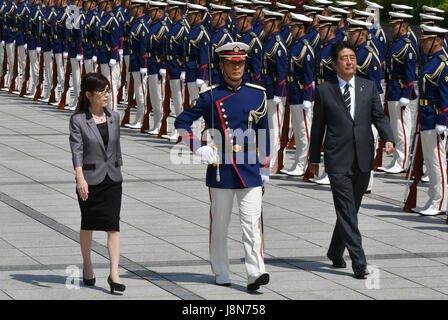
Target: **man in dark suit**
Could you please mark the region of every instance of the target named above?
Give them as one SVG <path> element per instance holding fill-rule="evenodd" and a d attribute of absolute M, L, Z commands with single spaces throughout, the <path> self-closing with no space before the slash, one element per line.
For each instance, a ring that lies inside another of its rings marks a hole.
<path fill-rule="evenodd" d="M 309 165 L 311 171 L 317 176 L 319 168 L 321 146 L 325 134 L 324 149 L 324 155 L 325 169 L 329 177 L 333 196 L 337 219 L 330 246 L 327 255 L 335 268 L 345 268 L 346 264 L 343 258 L 343 253 L 346 247 L 349 252 L 355 277 L 361 279 L 368 275 L 367 264 L 361 241 L 361 236 L 358 226 L 357 215 L 363 195 L 367 188 L 374 159 L 374 144 L 371 125 L 374 124 L 383 140 L 388 154 L 392 153 L 394 149 L 393 133 L 390 127 L 388 118 L 384 114 L 376 87 L 372 81 L 355 76 L 356 72 L 356 49 L 351 43 L 338 41 L 333 45 L 331 54 L 333 67 L 337 72 L 338 77 L 316 87 L 316 92 L 311 135 Z"/>

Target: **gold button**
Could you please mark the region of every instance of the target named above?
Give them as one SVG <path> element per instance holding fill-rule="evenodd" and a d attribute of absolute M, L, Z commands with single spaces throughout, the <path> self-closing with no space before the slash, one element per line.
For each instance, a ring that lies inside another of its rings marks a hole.
<path fill-rule="evenodd" d="M 227 121 L 225 121 L 225 124 L 228 125 L 230 123 Z"/>
<path fill-rule="evenodd" d="M 225 112 L 225 109 L 223 108 L 220 110 L 223 112 Z"/>
<path fill-rule="evenodd" d="M 227 118 L 227 115 L 222 116 L 225 118 Z"/>
<path fill-rule="evenodd" d="M 220 105 L 221 106 L 224 104 L 221 102 Z"/>
<path fill-rule="evenodd" d="M 232 134 L 228 134 L 229 138 L 232 137 Z"/>

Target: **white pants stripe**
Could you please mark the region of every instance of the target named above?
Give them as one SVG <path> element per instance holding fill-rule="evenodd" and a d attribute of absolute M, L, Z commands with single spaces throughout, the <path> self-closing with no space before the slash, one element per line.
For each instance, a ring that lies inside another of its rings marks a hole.
<path fill-rule="evenodd" d="M 212 272 L 216 275 L 229 275 L 229 265 L 227 241 L 228 229 L 231 216 L 234 196 L 236 196 L 239 210 L 240 223 L 242 228 L 242 238 L 245 254 L 245 264 L 247 275 L 248 283 L 253 283 L 261 274 L 266 272 L 263 257 L 261 233 L 261 217 L 262 191 L 261 187 L 252 187 L 254 188 L 234 189 L 230 189 L 210 188 L 211 205 L 210 238 L 210 257 Z"/>
<path fill-rule="evenodd" d="M 311 129 L 312 117 L 312 108 L 306 109 L 306 110 L 302 108 L 302 105 L 290 105 L 290 111 L 295 142 L 296 148 L 294 162 L 292 169 L 293 170 L 299 167 L 303 170 L 305 170 L 307 165 L 309 146 L 310 133 Z"/>
<path fill-rule="evenodd" d="M 270 146 L 271 160 L 270 165 L 271 169 L 274 166 L 277 159 L 278 153 L 280 149 L 281 135 L 281 131 L 283 126 L 283 122 L 284 114 L 285 106 L 284 108 L 286 98 L 282 98 L 282 102 L 277 104 L 273 99 L 267 100 L 268 106 L 268 120 L 270 132 Z"/>

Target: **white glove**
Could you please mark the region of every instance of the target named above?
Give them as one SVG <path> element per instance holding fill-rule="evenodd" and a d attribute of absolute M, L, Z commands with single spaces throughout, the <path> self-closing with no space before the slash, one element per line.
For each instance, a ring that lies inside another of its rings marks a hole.
<path fill-rule="evenodd" d="M 437 134 L 439 134 L 439 135 L 443 133 L 444 133 L 447 128 L 445 125 L 442 125 L 436 124 L 435 131 L 436 129 Z"/>
<path fill-rule="evenodd" d="M 159 73 L 164 79 L 166 76 L 166 69 L 160 69 L 159 72 Z"/>
<path fill-rule="evenodd" d="M 217 150 L 209 146 L 202 146 L 196 150 L 196 154 L 200 156 L 202 161 L 203 161 L 209 164 L 212 164 L 217 162 Z"/>
<path fill-rule="evenodd" d="M 68 52 L 63 52 L 63 57 L 65 60 L 68 56 Z"/>
<path fill-rule="evenodd" d="M 147 68 L 140 68 L 140 73 L 145 76 L 147 73 Z"/>
<path fill-rule="evenodd" d="M 196 79 L 196 84 L 199 89 L 202 87 L 205 82 L 201 79 Z"/>
<path fill-rule="evenodd" d="M 267 175 L 261 174 L 262 184 L 262 185 L 266 185 L 269 181 L 269 175 Z"/>
<path fill-rule="evenodd" d="M 77 61 L 82 61 L 83 59 L 83 55 L 81 54 L 77 54 L 76 57 Z"/>
<path fill-rule="evenodd" d="M 185 81 L 185 71 L 182 71 L 180 75 L 180 80 Z"/>
<path fill-rule="evenodd" d="M 119 55 L 122 56 L 123 56 L 123 49 L 119 49 L 118 52 L 119 50 Z"/>
<path fill-rule="evenodd" d="M 41 47 L 36 47 L 36 51 L 38 54 L 41 53 Z"/>
<path fill-rule="evenodd" d="M 27 50 L 27 44 L 25 42 L 24 47 L 24 49 Z"/>
<path fill-rule="evenodd" d="M 314 82 L 313 80 L 312 85 L 313 90 L 315 90 L 315 80 Z"/>
<path fill-rule="evenodd" d="M 400 97 L 399 103 L 400 107 L 403 106 L 408 106 L 406 105 L 410 104 L 410 100 L 406 98 L 402 97 L 401 99 Z"/>
<path fill-rule="evenodd" d="M 92 62 L 95 63 L 97 62 L 97 56 L 92 56 Z"/>
<path fill-rule="evenodd" d="M 273 99 L 274 102 L 278 104 L 282 102 L 282 98 L 277 96 L 274 96 Z"/>
<path fill-rule="evenodd" d="M 117 62 L 116 61 L 115 59 L 110 59 L 109 64 L 110 68 L 111 67 L 115 66 Z"/>
<path fill-rule="evenodd" d="M 5 41 L 1 41 L 1 45 L 4 46 L 5 45 Z"/>
<path fill-rule="evenodd" d="M 306 110 L 310 109 L 312 105 L 312 103 L 310 101 L 304 100 L 302 106 L 303 109 Z"/>

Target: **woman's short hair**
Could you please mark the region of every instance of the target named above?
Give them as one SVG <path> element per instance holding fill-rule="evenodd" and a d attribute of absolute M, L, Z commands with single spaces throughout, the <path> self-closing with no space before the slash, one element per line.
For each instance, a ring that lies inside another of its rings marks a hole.
<path fill-rule="evenodd" d="M 351 42 L 347 41 L 338 41 L 332 44 L 331 53 L 331 58 L 334 63 L 337 63 L 338 58 L 340 51 L 344 50 L 345 49 L 351 49 L 355 54 L 356 56 L 356 48 Z"/>
<path fill-rule="evenodd" d="M 81 81 L 81 91 L 78 99 L 78 103 L 75 112 L 86 112 L 90 104 L 89 100 L 87 99 L 86 92 L 90 92 L 93 93 L 97 91 L 103 91 L 110 86 L 108 79 L 103 75 L 99 73 L 93 72 L 89 72 L 91 73 L 87 73 Z"/>

